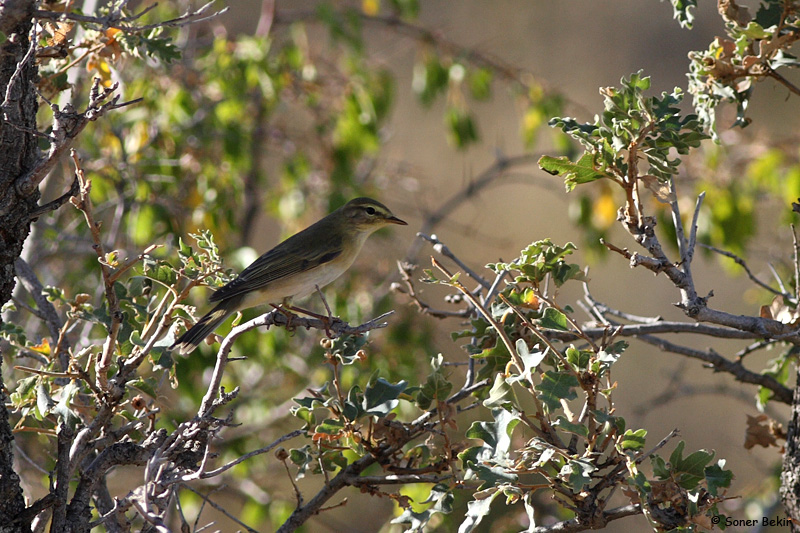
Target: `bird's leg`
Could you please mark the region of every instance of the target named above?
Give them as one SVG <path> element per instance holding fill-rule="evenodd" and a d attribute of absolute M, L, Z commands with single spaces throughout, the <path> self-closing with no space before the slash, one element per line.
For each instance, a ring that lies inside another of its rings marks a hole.
<path fill-rule="evenodd" d="M 288 308 L 295 312 L 304 314 L 318 319 L 323 322 L 327 338 L 334 338 L 334 335 L 331 330 L 331 327 L 335 319 L 332 315 L 331 310 L 325 298 L 318 285 L 314 285 L 322 300 L 327 312 L 327 316 L 318 314 L 314 312 L 304 309 L 291 306 Z"/>
<path fill-rule="evenodd" d="M 270 304 L 277 311 L 285 316 L 287 320 L 285 327 L 286 331 L 294 331 L 295 328 L 292 324 L 293 320 L 297 315 L 291 312 L 294 308 L 290 304 L 290 299 L 286 297 L 280 305 Z"/>
<path fill-rule="evenodd" d="M 315 284 L 315 288 L 321 299 L 326 309 L 328 316 L 328 320 L 332 320 L 332 313 L 330 308 L 324 295 L 321 291 L 319 285 Z"/>

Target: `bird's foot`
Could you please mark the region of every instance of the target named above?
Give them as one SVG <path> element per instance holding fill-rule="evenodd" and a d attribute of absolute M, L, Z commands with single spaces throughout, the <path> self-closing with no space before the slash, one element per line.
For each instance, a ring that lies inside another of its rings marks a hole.
<path fill-rule="evenodd" d="M 284 327 L 287 331 L 292 332 L 296 331 L 296 326 L 293 325 L 293 322 L 297 315 L 289 310 L 293 308 L 271 304 L 275 310 L 283 315 L 286 319 L 286 323 Z"/>
<path fill-rule="evenodd" d="M 291 311 L 309 316 L 317 319 L 321 321 L 325 330 L 326 336 L 329 338 L 335 338 L 336 334 L 332 332 L 332 326 L 336 323 L 341 321 L 338 317 L 334 317 L 330 314 L 326 315 L 319 314 L 306 309 L 295 307 L 288 307 Z"/>

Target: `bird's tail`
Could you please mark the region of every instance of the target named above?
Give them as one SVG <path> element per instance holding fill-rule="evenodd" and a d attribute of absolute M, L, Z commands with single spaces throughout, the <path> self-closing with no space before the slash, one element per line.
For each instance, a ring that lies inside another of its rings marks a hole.
<path fill-rule="evenodd" d="M 186 354 L 192 351 L 222 323 L 225 319 L 238 310 L 242 302 L 242 297 L 233 297 L 222 301 L 182 335 L 176 341 L 170 348 L 172 350 L 177 349 L 178 353 L 182 354 Z"/>

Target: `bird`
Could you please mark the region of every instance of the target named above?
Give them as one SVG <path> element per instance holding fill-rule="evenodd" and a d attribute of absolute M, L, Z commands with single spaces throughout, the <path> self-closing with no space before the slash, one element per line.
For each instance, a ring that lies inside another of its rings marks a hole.
<path fill-rule="evenodd" d="M 367 238 L 377 230 L 389 225 L 408 225 L 394 214 L 383 204 L 366 196 L 353 199 L 307 228 L 288 238 L 262 255 L 242 271 L 240 275 L 213 293 L 208 301 L 217 305 L 175 341 L 170 348 L 181 354 L 187 354 L 192 351 L 222 324 L 229 316 L 241 310 L 263 304 L 282 305 L 286 306 L 295 298 L 302 298 L 335 280 L 352 265 Z"/>

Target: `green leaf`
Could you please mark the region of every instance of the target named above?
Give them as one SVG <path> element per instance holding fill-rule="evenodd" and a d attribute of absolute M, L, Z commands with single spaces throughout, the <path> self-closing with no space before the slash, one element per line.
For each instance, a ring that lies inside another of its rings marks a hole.
<path fill-rule="evenodd" d="M 71 381 L 66 386 L 61 389 L 59 402 L 54 406 L 52 411 L 56 414 L 60 422 L 62 422 L 73 429 L 80 423 L 80 419 L 76 413 L 69 407 L 72 400 L 79 391 L 79 387 L 75 381 Z"/>
<path fill-rule="evenodd" d="M 526 341 L 520 338 L 516 342 L 516 349 L 517 353 L 522 360 L 524 365 L 522 375 L 513 377 L 509 380 L 511 383 L 523 379 L 530 381 L 532 381 L 533 377 L 532 374 L 546 357 L 547 351 L 537 350 L 538 345 L 534 346 L 534 352 L 529 351 Z"/>
<path fill-rule="evenodd" d="M 453 384 L 447 378 L 441 369 L 437 367 L 435 371 L 429 375 L 425 383 L 420 389 L 417 395 L 416 401 L 419 407 L 424 410 L 428 409 L 434 401 L 444 401 L 448 398 L 453 387 Z"/>
<path fill-rule="evenodd" d="M 670 476 L 670 471 L 668 466 L 662 457 L 654 454 L 651 458 L 651 462 L 653 469 L 654 474 L 661 479 L 668 479 Z"/>
<path fill-rule="evenodd" d="M 554 308 L 548 306 L 545 310 L 541 319 L 537 320 L 537 322 L 542 328 L 549 329 L 560 331 L 569 331 L 569 324 L 566 315 Z"/>
<path fill-rule="evenodd" d="M 483 401 L 483 405 L 490 409 L 499 408 L 509 403 L 515 403 L 513 391 L 511 387 L 501 373 L 497 373 L 495 376 L 495 380 L 487 398 Z"/>
<path fill-rule="evenodd" d="M 563 177 L 564 179 L 567 192 L 571 192 L 577 185 L 592 182 L 604 178 L 610 178 L 613 176 L 607 172 L 603 165 L 597 163 L 593 155 L 587 152 L 577 161 L 573 163 L 568 157 L 564 156 L 559 157 L 543 156 L 538 161 L 539 167 L 551 174 Z"/>
<path fill-rule="evenodd" d="M 681 487 L 690 490 L 696 487 L 698 483 L 705 478 L 705 468 L 707 464 L 713 460 L 715 453 L 704 450 L 699 450 L 684 458 L 682 456 L 685 445 L 685 441 L 680 441 L 673 452 L 670 457 L 671 471 L 673 472 L 673 476 Z"/>
<path fill-rule="evenodd" d="M 492 503 L 497 496 L 501 493 L 495 486 L 484 491 L 476 493 L 473 500 L 468 503 L 467 510 L 464 520 L 459 526 L 458 533 L 471 533 L 490 512 Z"/>
<path fill-rule="evenodd" d="M 631 430 L 626 430 L 618 444 L 618 448 L 621 450 L 630 450 L 637 451 L 642 450 L 645 444 L 645 438 L 647 434 L 647 430 L 643 429 L 639 429 L 635 431 Z"/>
<path fill-rule="evenodd" d="M 697 0 L 669 0 L 673 7 L 674 18 L 679 21 L 680 26 L 687 29 L 691 29 L 693 24 L 694 14 L 692 11 L 696 6 Z"/>
<path fill-rule="evenodd" d="M 709 493 L 713 496 L 717 496 L 722 494 L 718 489 L 725 488 L 729 488 L 733 478 L 733 472 L 729 470 L 723 470 L 724 461 L 720 460 L 717 464 L 706 467 L 704 473 L 706 483 Z"/>
<path fill-rule="evenodd" d="M 334 419 L 325 419 L 315 428 L 315 432 L 333 435 L 336 435 L 340 433 L 344 427 L 344 423 L 340 420 Z"/>
<path fill-rule="evenodd" d="M 344 365 L 351 365 L 360 361 L 358 353 L 366 344 L 368 339 L 368 335 L 343 335 L 333 340 L 331 349 L 331 353 L 340 359 Z"/>
<path fill-rule="evenodd" d="M 399 404 L 398 396 L 407 388 L 407 382 L 403 380 L 395 384 L 389 382 L 382 378 L 378 378 L 375 382 L 367 386 L 362 403 L 362 407 L 367 415 L 386 416 Z"/>
<path fill-rule="evenodd" d="M 577 378 L 573 375 L 565 372 L 548 371 L 543 375 L 541 384 L 534 386 L 537 393 L 537 397 L 542 400 L 551 412 L 555 411 L 560 407 L 562 399 L 567 400 L 571 400 L 577 398 L 577 392 L 573 389 L 579 385 Z"/>
<path fill-rule="evenodd" d="M 503 466 L 497 465 L 489 465 L 478 463 L 472 463 L 469 469 L 471 475 L 484 482 L 479 487 L 479 491 L 494 486 L 512 483 L 518 481 L 518 475 L 511 472 Z"/>
<path fill-rule="evenodd" d="M 591 351 L 585 350 L 580 350 L 571 345 L 569 346 L 565 352 L 567 361 L 576 371 L 584 371 L 588 369 L 591 358 L 593 354 Z"/>
<path fill-rule="evenodd" d="M 154 379 L 150 378 L 145 379 L 141 377 L 133 381 L 129 382 L 129 386 L 146 394 L 152 398 L 158 398 L 157 388 L 157 384 Z"/>
<path fill-rule="evenodd" d="M 563 415 L 559 415 L 553 424 L 553 426 L 560 428 L 570 433 L 576 434 L 581 437 L 588 438 L 588 428 L 584 425 L 579 423 L 575 423 L 569 422 Z"/>
<path fill-rule="evenodd" d="M 445 120 L 449 133 L 448 137 L 451 142 L 456 148 L 461 149 L 465 148 L 478 140 L 478 135 L 477 126 L 473 118 L 469 112 L 459 107 L 450 107 L 445 114 Z"/>
<path fill-rule="evenodd" d="M 289 458 L 292 463 L 298 466 L 298 472 L 296 476 L 298 480 L 304 477 L 309 465 L 316 464 L 316 458 L 310 451 L 311 447 L 310 445 L 306 445 L 301 448 L 293 449 L 289 450 Z"/>
<path fill-rule="evenodd" d="M 178 275 L 175 269 L 168 262 L 161 260 L 155 260 L 146 256 L 143 261 L 143 271 L 146 276 L 163 284 L 169 286 L 174 285 L 177 281 Z"/>
<path fill-rule="evenodd" d="M 480 68 L 478 69 L 472 69 L 469 74 L 468 80 L 471 94 L 476 100 L 488 100 L 491 96 L 491 85 L 493 78 L 493 74 L 491 70 L 486 68 Z"/>
<path fill-rule="evenodd" d="M 442 64 L 437 56 L 431 54 L 424 63 L 415 65 L 413 73 L 412 88 L 417 94 L 422 104 L 429 107 L 435 99 L 446 90 L 449 82 L 449 70 Z"/>
<path fill-rule="evenodd" d="M 759 3 L 759 8 L 755 17 L 755 22 L 764 28 L 768 28 L 776 26 L 781 22 L 784 10 L 784 4 L 783 0 L 765 0 Z"/>
<path fill-rule="evenodd" d="M 480 439 L 484 441 L 486 447 L 489 448 L 494 456 L 506 454 L 510 448 L 511 442 L 510 434 L 519 422 L 519 418 L 506 410 L 497 409 L 492 411 L 494 422 L 478 421 L 473 422 L 465 436 L 468 438 Z"/>
<path fill-rule="evenodd" d="M 592 480 L 590 475 L 598 469 L 589 459 L 576 459 L 570 460 L 567 464 L 563 466 L 558 475 L 563 479 L 568 480 L 570 488 L 576 494 L 582 491 L 584 487 L 590 484 Z"/>
<path fill-rule="evenodd" d="M 51 411 L 55 404 L 55 402 L 50 395 L 48 388 L 44 382 L 40 380 L 37 384 L 36 388 L 37 398 L 37 413 L 36 418 L 39 420 L 43 420 Z"/>

